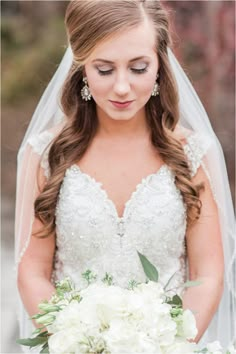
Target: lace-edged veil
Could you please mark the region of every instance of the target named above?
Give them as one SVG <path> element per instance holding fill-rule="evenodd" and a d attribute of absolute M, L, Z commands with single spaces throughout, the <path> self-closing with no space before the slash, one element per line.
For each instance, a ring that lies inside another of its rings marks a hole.
<path fill-rule="evenodd" d="M 203 343 L 218 339 L 226 348 L 235 338 L 235 326 L 234 321 L 236 317 L 235 304 L 235 263 L 236 254 L 235 249 L 235 227 L 233 206 L 222 148 L 212 128 L 206 112 L 189 80 L 170 49 L 168 49 L 168 54 L 174 76 L 178 86 L 180 101 L 180 125 L 197 133 L 203 133 L 210 142 L 208 150 L 201 164 L 209 180 L 218 209 L 220 221 L 222 238 L 224 248 L 225 270 L 224 292 L 218 310 L 202 340 Z M 38 150 L 36 154 L 29 152 L 28 143 L 32 137 L 50 129 L 54 127 L 65 119 L 60 106 L 60 92 L 72 63 L 73 55 L 69 45 L 56 72 L 41 98 L 32 118 L 18 153 L 17 164 L 17 184 L 15 226 L 15 253 L 16 265 L 18 265 L 28 245 L 31 235 L 32 224 L 34 216 L 33 205 L 36 193 L 34 183 L 36 177 L 33 171 L 32 165 L 39 163 L 42 151 Z M 24 338 L 31 336 L 32 327 L 20 299 L 20 306 L 19 316 L 20 324 L 20 336 Z"/>

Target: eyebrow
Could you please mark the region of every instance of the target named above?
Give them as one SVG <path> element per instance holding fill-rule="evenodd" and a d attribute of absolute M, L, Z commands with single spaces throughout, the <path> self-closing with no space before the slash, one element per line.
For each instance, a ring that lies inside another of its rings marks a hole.
<path fill-rule="evenodd" d="M 100 61 L 104 63 L 113 64 L 114 64 L 114 62 L 104 59 L 97 58 L 99 59 L 95 59 L 91 62 L 95 62 Z M 140 56 L 135 58 L 134 58 L 129 61 L 129 62 L 133 62 L 141 59 L 150 59 L 150 57 L 146 56 Z"/>

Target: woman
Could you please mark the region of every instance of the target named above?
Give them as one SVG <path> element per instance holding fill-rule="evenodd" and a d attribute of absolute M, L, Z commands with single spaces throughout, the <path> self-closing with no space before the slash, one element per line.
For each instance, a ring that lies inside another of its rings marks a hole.
<path fill-rule="evenodd" d="M 214 136 L 207 120 L 204 121 L 205 112 L 195 98 L 190 97 L 194 92 L 186 84 L 170 51 L 170 39 L 167 14 L 158 1 L 117 0 L 111 1 L 85 1 L 80 0 L 70 2 L 66 11 L 65 22 L 73 57 L 71 68 L 61 67 L 60 79 L 68 72 L 61 94 L 62 116 L 58 109 L 56 100 L 48 100 L 48 109 L 37 122 L 38 126 L 30 127 L 19 156 L 18 185 L 16 220 L 17 253 L 20 257 L 18 272 L 18 288 L 26 311 L 31 315 L 38 311 L 37 304 L 43 299 L 49 298 L 54 290 L 53 280 L 70 276 L 77 286 L 84 286 L 81 274 L 89 268 L 102 278 L 108 270 L 119 285 L 126 286 L 131 278 L 140 281 L 145 280 L 137 254 L 137 250 L 146 255 L 160 272 L 160 281 L 165 285 L 172 276 L 171 287 L 181 292 L 185 279 L 200 280 L 201 284 L 184 292 L 183 299 L 184 307 L 192 309 L 196 317 L 198 334 L 195 340 L 199 341 L 207 329 L 220 302 L 223 290 L 224 276 L 224 255 L 226 266 L 231 258 L 232 246 L 229 233 L 233 230 L 226 219 L 232 220 L 232 210 L 227 179 L 220 170 L 215 179 L 211 164 L 225 168 Z M 233 283 L 230 279 L 225 286 L 222 306 L 207 333 L 213 336 L 205 338 L 212 340 L 219 338 L 226 346 L 232 339 L 232 325 L 228 316 L 230 296 L 228 285 Z M 191 103 L 194 99 L 200 109 L 200 119 L 196 114 Z M 217 188 L 224 181 L 226 195 L 220 196 Z M 226 322 L 222 323 L 222 311 L 226 311 Z M 58 92 L 60 81 L 52 83 Z M 54 121 L 62 117 L 60 125 Z M 225 197 L 228 205 L 221 205 Z"/>

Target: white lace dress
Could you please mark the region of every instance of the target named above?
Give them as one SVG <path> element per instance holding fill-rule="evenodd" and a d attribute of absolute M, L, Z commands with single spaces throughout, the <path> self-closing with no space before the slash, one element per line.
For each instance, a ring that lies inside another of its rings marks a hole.
<path fill-rule="evenodd" d="M 86 284 L 81 274 L 89 269 L 95 273 L 100 280 L 108 272 L 112 275 L 116 284 L 126 287 L 131 280 L 140 281 L 145 281 L 145 276 L 141 266 L 137 251 L 145 255 L 157 268 L 159 272 L 160 281 L 165 285 L 172 276 L 171 288 L 181 289 L 183 283 L 186 279 L 186 259 L 185 244 L 186 222 L 186 208 L 181 194 L 175 184 L 175 175 L 165 163 L 157 172 L 144 178 L 133 193 L 130 199 L 126 204 L 123 216 L 119 218 L 115 206 L 108 196 L 100 183 L 81 171 L 77 164 L 67 169 L 60 191 L 56 209 L 56 248 L 54 274 L 54 279 L 62 279 L 68 275 L 80 289 Z M 188 137 L 184 150 L 187 156 L 193 177 L 194 176 L 208 147 L 209 141 L 206 137 L 195 134 Z M 42 133 L 38 139 L 33 138 L 30 142 L 36 152 L 40 153 L 52 136 L 48 133 Z M 47 159 L 46 153 L 41 165 L 48 176 Z"/>

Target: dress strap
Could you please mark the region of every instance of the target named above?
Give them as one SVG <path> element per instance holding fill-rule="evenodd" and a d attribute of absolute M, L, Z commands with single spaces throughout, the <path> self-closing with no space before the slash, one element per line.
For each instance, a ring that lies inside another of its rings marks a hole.
<path fill-rule="evenodd" d="M 45 131 L 37 135 L 32 136 L 28 141 L 28 144 L 32 146 L 34 153 L 38 154 L 41 157 L 40 164 L 44 172 L 45 177 L 48 179 L 50 174 L 50 172 L 48 158 L 49 149 L 54 137 L 53 133 L 52 133 L 48 131 Z"/>
<path fill-rule="evenodd" d="M 186 138 L 187 143 L 183 146 L 183 148 L 188 160 L 191 172 L 191 176 L 193 177 L 196 173 L 198 169 L 201 164 L 203 159 L 209 148 L 211 144 L 211 139 L 210 137 L 203 134 L 197 133 L 195 133 L 190 135 Z"/>

